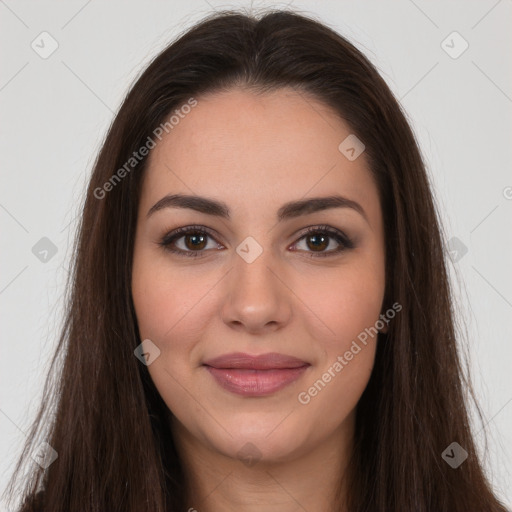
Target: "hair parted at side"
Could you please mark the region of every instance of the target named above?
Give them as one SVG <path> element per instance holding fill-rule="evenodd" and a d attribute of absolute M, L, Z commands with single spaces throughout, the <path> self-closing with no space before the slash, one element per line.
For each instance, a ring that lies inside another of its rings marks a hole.
<path fill-rule="evenodd" d="M 147 156 L 101 199 L 96 193 L 131 157 L 170 113 L 192 97 L 199 101 L 202 95 L 243 86 L 259 94 L 286 86 L 325 103 L 341 116 L 363 143 L 381 201 L 386 241 L 386 274 L 385 309 L 397 301 L 403 308 L 379 339 L 373 373 L 357 407 L 355 446 L 349 473 L 348 510 L 362 512 L 505 512 L 485 475 L 470 428 L 467 397 L 474 397 L 458 353 L 452 297 L 449 285 L 441 225 L 418 144 L 396 98 L 369 60 L 346 39 L 311 17 L 287 11 L 268 11 L 256 17 L 232 10 L 209 15 L 162 51 L 133 84 L 110 128 L 94 166 L 80 220 L 66 298 L 66 313 L 53 363 L 44 388 L 44 398 L 8 487 L 10 499 L 19 499 L 23 511 L 71 512 L 86 511 L 160 512 L 186 510 L 183 470 L 166 420 L 167 409 L 144 366 L 132 353 L 141 342 L 130 289 L 137 209 Z M 455 440 L 470 456 L 456 471 L 443 461 L 440 454 Z M 58 453 L 58 457 L 45 471 L 29 457 L 43 439 Z"/>

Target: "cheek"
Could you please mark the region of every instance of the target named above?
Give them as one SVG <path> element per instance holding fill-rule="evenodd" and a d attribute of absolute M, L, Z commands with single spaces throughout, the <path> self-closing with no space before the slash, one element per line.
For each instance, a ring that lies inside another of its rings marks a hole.
<path fill-rule="evenodd" d="M 326 425 L 333 427 L 345 418 L 356 405 L 369 380 L 373 367 L 378 336 L 376 324 L 382 311 L 385 283 L 384 264 L 383 260 L 366 258 L 362 258 L 356 262 L 352 261 L 350 265 L 341 266 L 335 271 L 331 271 L 328 277 L 314 280 L 314 285 L 309 287 L 308 301 L 321 318 L 322 323 L 329 328 L 322 330 L 323 335 L 309 333 L 322 351 L 321 360 L 309 379 L 301 390 L 302 394 L 298 400 L 313 416 L 325 414 L 326 409 L 331 411 L 325 418 Z"/>
<path fill-rule="evenodd" d="M 298 407 L 304 419 L 303 427 L 313 432 L 311 436 L 320 438 L 327 433 L 343 427 L 345 421 L 354 411 L 368 383 L 373 367 L 376 345 L 373 341 L 365 346 L 359 343 L 359 348 L 355 349 L 352 344 L 329 353 L 325 365 L 317 369 L 315 373 L 299 392 L 297 397 Z M 345 355 L 347 351 L 352 354 L 350 361 Z"/>
<path fill-rule="evenodd" d="M 368 262 L 362 260 L 356 263 L 342 265 L 336 270 L 332 269 L 323 276 L 318 274 L 315 279 L 304 278 L 302 295 L 307 297 L 307 303 L 318 316 L 326 328 L 322 330 L 323 339 L 327 352 L 333 348 L 341 350 L 368 327 L 374 326 L 381 312 L 385 285 L 384 270 L 383 265 L 376 261 Z"/>
<path fill-rule="evenodd" d="M 191 317 L 198 322 L 201 310 L 205 303 L 203 297 L 215 282 L 206 275 L 200 278 L 195 278 L 188 273 L 174 269 L 164 262 L 155 261 L 142 251 L 141 257 L 134 259 L 134 263 L 132 283 L 132 293 L 141 339 L 150 338 L 160 345 L 165 345 L 168 340 L 179 337 L 180 341 L 187 338 L 180 335 L 184 330 L 190 331 Z"/>
<path fill-rule="evenodd" d="M 204 280 L 192 277 L 183 272 L 179 272 L 164 264 L 155 264 L 154 257 L 151 261 L 148 255 L 142 254 L 134 263 L 132 283 L 132 294 L 141 340 L 149 339 L 159 347 L 160 354 L 148 368 L 152 381 L 170 410 L 185 411 L 192 416 L 202 412 L 194 409 L 196 404 L 184 390 L 190 390 L 194 388 L 191 370 L 191 351 L 199 338 L 202 324 L 207 324 L 204 309 L 206 302 L 204 296 L 214 283 L 206 276 Z"/>
<path fill-rule="evenodd" d="M 327 431 L 337 428 L 355 408 L 369 380 L 373 368 L 378 336 L 375 326 L 381 312 L 385 282 L 383 261 L 362 259 L 359 263 L 348 266 L 331 275 L 330 281 L 313 288 L 314 294 L 312 300 L 322 315 L 322 319 L 334 333 L 317 339 L 323 350 L 322 360 L 300 392 L 298 401 L 308 418 L 322 418 L 322 430 Z"/>
<path fill-rule="evenodd" d="M 322 352 L 321 359 L 309 378 L 300 389 L 297 400 L 304 412 L 306 421 L 315 422 L 315 418 L 322 418 L 321 432 L 329 431 L 337 428 L 355 408 L 370 378 L 374 363 L 378 334 L 375 324 L 379 320 L 384 292 L 384 279 L 383 275 L 362 269 L 358 272 L 353 265 L 347 272 L 341 271 L 337 274 L 332 274 L 330 282 L 315 286 L 312 290 L 311 300 L 321 315 L 323 323 L 329 327 L 328 335 L 322 336 L 316 335 L 316 343 Z"/>

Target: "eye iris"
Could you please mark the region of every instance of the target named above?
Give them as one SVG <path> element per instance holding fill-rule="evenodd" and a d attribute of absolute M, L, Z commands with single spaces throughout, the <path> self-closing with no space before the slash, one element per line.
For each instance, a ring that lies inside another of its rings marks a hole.
<path fill-rule="evenodd" d="M 201 234 L 188 234 L 186 235 L 185 236 L 185 245 L 186 245 L 188 249 L 203 249 L 206 244 L 206 236 Z M 193 241 L 191 247 L 188 242 L 188 241 L 192 240 L 191 239 L 195 240 Z M 197 243 L 200 238 L 199 244 Z"/>
<path fill-rule="evenodd" d="M 318 234 L 314 234 L 307 237 L 307 239 L 308 244 L 313 239 L 320 239 L 323 241 L 319 242 L 313 242 L 313 247 L 317 249 L 324 249 L 328 246 L 328 242 L 325 241 L 330 237 L 324 235 Z"/>

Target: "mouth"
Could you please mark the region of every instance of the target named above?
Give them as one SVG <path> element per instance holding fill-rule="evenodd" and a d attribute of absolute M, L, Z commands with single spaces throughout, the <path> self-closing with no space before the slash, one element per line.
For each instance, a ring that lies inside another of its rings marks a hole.
<path fill-rule="evenodd" d="M 255 397 L 270 395 L 286 387 L 301 377 L 311 364 L 294 357 L 276 353 L 270 353 L 257 356 L 240 353 L 233 353 L 224 355 L 207 361 L 203 364 L 219 385 L 224 389 L 238 395 Z"/>

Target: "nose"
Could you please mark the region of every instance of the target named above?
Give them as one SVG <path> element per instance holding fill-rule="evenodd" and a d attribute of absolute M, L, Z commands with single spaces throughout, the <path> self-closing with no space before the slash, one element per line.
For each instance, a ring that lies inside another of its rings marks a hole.
<path fill-rule="evenodd" d="M 226 277 L 226 291 L 221 313 L 223 321 L 232 328 L 253 334 L 260 334 L 281 329 L 290 321 L 292 310 L 292 292 L 286 284 L 286 276 L 282 266 L 280 266 L 274 261 L 270 250 L 264 251 L 252 261 L 236 254 L 233 262 L 233 266 Z"/>

